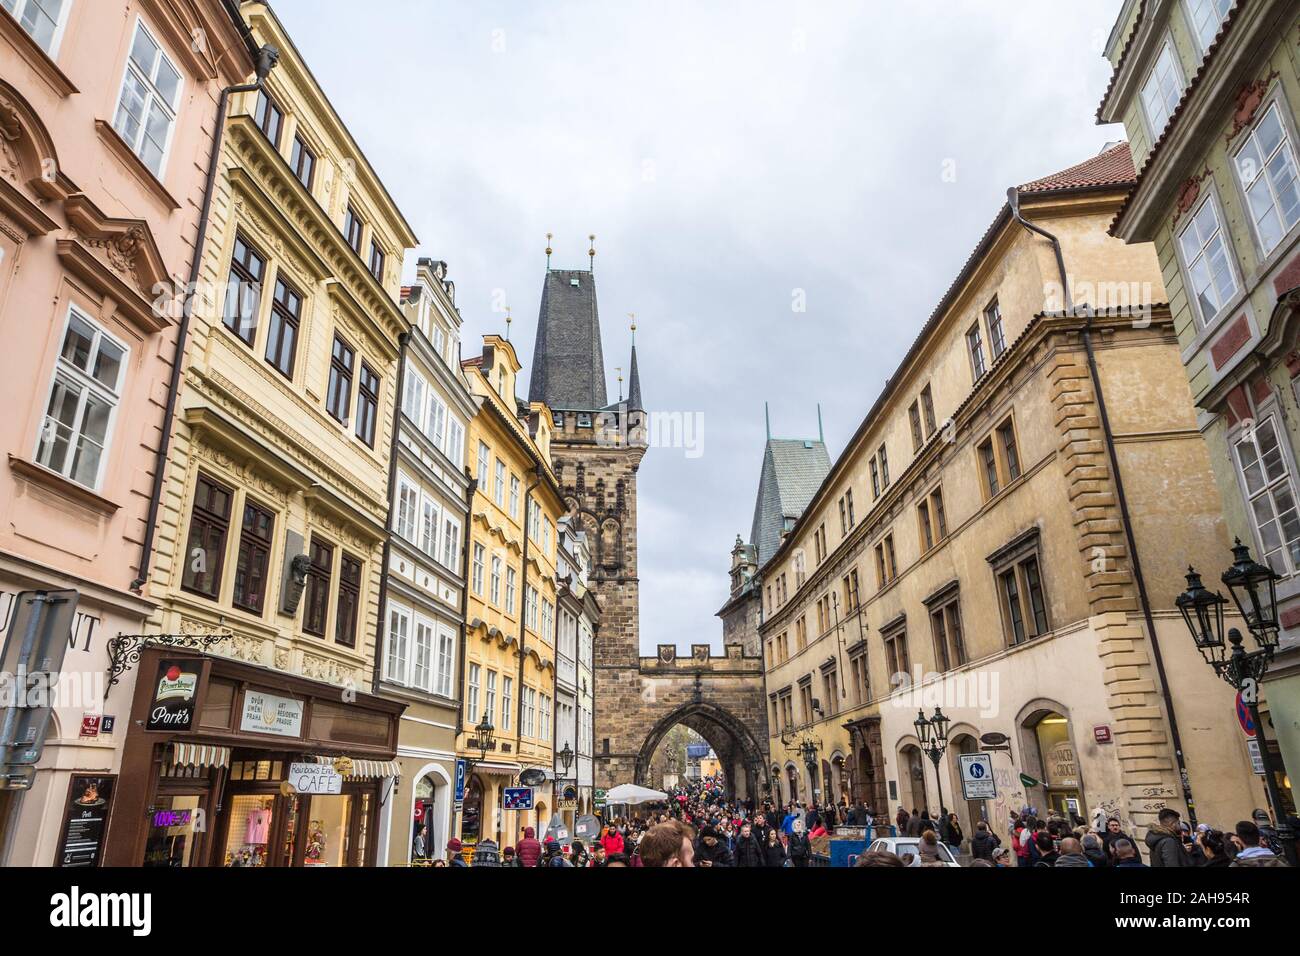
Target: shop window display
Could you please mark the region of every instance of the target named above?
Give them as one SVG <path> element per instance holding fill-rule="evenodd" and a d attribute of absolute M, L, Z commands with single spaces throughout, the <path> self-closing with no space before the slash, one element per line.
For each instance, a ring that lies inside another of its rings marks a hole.
<path fill-rule="evenodd" d="M 304 866 L 347 866 L 352 796 L 347 794 L 334 796 L 313 796 L 310 805 L 311 820 L 308 827 L 304 861 Z"/>
<path fill-rule="evenodd" d="M 149 828 L 143 865 L 147 867 L 165 867 L 179 868 L 193 866 L 196 836 L 195 827 L 199 817 L 201 798 L 197 795 L 175 795 L 161 798 L 149 811 Z"/>
<path fill-rule="evenodd" d="M 238 795 L 231 799 L 229 809 L 230 817 L 223 865 L 231 867 L 264 867 L 268 865 L 268 846 L 273 815 L 274 799 L 266 796 L 252 795 Z"/>

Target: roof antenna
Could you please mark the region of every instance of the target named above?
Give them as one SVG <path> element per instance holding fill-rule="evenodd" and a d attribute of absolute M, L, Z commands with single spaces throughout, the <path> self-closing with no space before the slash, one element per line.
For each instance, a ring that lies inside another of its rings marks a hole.
<path fill-rule="evenodd" d="M 511 307 L 506 306 L 506 341 L 510 341 L 510 329 L 512 321 L 511 311 Z"/>
<path fill-rule="evenodd" d="M 822 412 L 820 402 L 817 405 L 817 412 L 819 431 L 819 441 L 824 444 L 824 432 L 822 418 Z"/>
<path fill-rule="evenodd" d="M 594 273 L 594 258 L 596 253 L 594 247 L 594 241 L 596 237 L 592 233 L 589 237 L 591 245 L 589 249 L 590 267 L 590 271 Z"/>
<path fill-rule="evenodd" d="M 765 402 L 765 414 L 766 424 L 767 440 L 771 442 L 771 437 L 770 410 L 769 403 Z"/>
<path fill-rule="evenodd" d="M 548 232 L 546 235 L 547 241 L 547 245 L 545 250 L 546 260 L 546 267 L 549 272 L 550 268 L 550 264 L 553 251 L 551 244 L 553 234 Z"/>

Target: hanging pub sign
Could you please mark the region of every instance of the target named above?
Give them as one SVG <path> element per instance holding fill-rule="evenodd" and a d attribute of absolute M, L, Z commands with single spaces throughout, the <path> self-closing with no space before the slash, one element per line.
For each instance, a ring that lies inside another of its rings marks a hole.
<path fill-rule="evenodd" d="M 159 663 L 150 707 L 145 726 L 145 731 L 187 732 L 192 729 L 196 707 L 196 696 L 200 678 L 199 668 L 194 661 L 162 659 Z"/>
<path fill-rule="evenodd" d="M 54 862 L 58 867 L 99 867 L 116 780 L 114 775 L 75 776 L 71 778 L 59 845 Z"/>

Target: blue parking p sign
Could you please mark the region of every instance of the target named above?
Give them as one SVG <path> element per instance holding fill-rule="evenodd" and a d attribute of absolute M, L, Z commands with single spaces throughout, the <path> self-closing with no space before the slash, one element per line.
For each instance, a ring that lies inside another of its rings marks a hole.
<path fill-rule="evenodd" d="M 465 794 L 466 784 L 466 762 L 462 759 L 456 760 L 455 795 L 455 801 L 459 803 L 463 802 Z"/>

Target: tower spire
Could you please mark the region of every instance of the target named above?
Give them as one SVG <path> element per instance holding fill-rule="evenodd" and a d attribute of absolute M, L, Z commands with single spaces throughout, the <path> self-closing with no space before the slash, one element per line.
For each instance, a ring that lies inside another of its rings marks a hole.
<path fill-rule="evenodd" d="M 546 234 L 547 242 L 545 251 L 546 259 L 546 267 L 549 272 L 550 269 L 551 257 L 553 252 L 552 243 L 553 234 L 549 232 Z"/>
<path fill-rule="evenodd" d="M 595 234 L 589 235 L 590 246 L 588 255 L 590 260 L 590 271 L 594 272 L 594 260 L 596 252 L 594 248 Z"/>
<path fill-rule="evenodd" d="M 644 411 L 640 382 L 635 340 L 636 330 L 635 313 L 629 313 L 629 317 L 632 321 L 630 327 L 632 340 L 629 379 L 628 402 L 629 410 Z"/>
<path fill-rule="evenodd" d="M 819 432 L 819 439 L 824 445 L 824 432 L 821 406 L 819 402 L 817 405 L 817 413 Z"/>
<path fill-rule="evenodd" d="M 770 407 L 769 403 L 765 402 L 765 412 L 766 430 L 767 440 L 770 441 L 772 436 L 770 418 Z"/>

